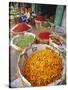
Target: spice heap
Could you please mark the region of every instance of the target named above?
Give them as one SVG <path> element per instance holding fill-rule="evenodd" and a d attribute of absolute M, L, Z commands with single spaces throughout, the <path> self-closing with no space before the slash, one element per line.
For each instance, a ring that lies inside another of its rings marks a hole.
<path fill-rule="evenodd" d="M 48 39 L 49 39 L 49 35 L 52 33 L 48 32 L 40 32 L 38 37 L 43 40 Z"/>
<path fill-rule="evenodd" d="M 36 20 L 41 21 L 45 21 L 45 17 L 41 16 L 37 16 L 36 19 Z"/>
<path fill-rule="evenodd" d="M 17 42 L 16 43 L 17 46 L 21 48 L 26 48 L 27 47 L 33 42 L 34 38 L 32 35 L 28 35 L 30 36 L 21 36 Z"/>
<path fill-rule="evenodd" d="M 19 32 L 28 31 L 30 28 L 27 24 L 23 22 L 24 23 L 19 23 L 17 27 L 14 29 L 12 30 L 15 32 Z"/>
<path fill-rule="evenodd" d="M 49 48 L 48 48 L 38 51 L 28 58 L 27 59 L 24 63 L 25 64 L 23 70 L 22 68 L 22 73 L 26 79 L 30 82 L 32 86 L 44 86 L 49 84 L 61 78 L 61 73 L 63 69 L 63 62 L 61 58 L 58 53 L 57 53 L 53 50 Z"/>

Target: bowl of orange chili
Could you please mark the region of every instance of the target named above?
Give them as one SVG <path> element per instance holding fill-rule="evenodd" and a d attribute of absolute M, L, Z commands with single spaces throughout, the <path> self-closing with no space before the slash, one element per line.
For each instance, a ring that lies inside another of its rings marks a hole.
<path fill-rule="evenodd" d="M 25 31 L 31 31 L 32 28 L 31 25 L 30 25 L 25 22 L 21 23 L 19 23 L 13 27 L 10 31 L 11 33 L 15 35 L 18 34 L 23 33 Z"/>
<path fill-rule="evenodd" d="M 59 52 L 59 51 L 52 47 L 48 45 L 44 44 L 34 44 L 29 48 L 23 53 L 23 51 L 19 56 L 18 60 L 17 65 L 18 72 L 23 82 L 24 86 L 30 86 L 28 87 L 35 86 L 45 86 L 54 85 L 61 84 L 63 81 L 65 77 L 65 61 L 63 57 Z M 52 68 L 51 66 L 49 71 L 49 68 L 51 62 Z M 55 75 L 57 75 L 57 76 L 53 78 L 54 77 L 51 77 Z M 47 67 L 48 64 L 48 69 L 46 69 Z M 58 72 L 56 71 L 58 68 Z M 57 67 L 56 65 L 57 63 Z M 54 67 L 55 65 L 55 69 Z M 60 72 L 60 76 L 59 74 Z"/>

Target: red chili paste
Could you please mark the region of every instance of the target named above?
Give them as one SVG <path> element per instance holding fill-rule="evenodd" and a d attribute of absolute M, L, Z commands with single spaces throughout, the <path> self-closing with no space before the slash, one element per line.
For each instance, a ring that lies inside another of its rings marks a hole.
<path fill-rule="evenodd" d="M 42 39 L 49 39 L 49 35 L 52 33 L 48 32 L 42 32 L 39 34 L 39 38 Z"/>
<path fill-rule="evenodd" d="M 12 31 L 17 32 L 21 32 L 26 31 L 31 28 L 29 26 L 28 27 L 26 23 L 19 23 L 19 25 Z"/>
<path fill-rule="evenodd" d="M 43 16 L 38 16 L 37 15 L 36 20 L 41 21 L 45 21 L 45 17 Z"/>

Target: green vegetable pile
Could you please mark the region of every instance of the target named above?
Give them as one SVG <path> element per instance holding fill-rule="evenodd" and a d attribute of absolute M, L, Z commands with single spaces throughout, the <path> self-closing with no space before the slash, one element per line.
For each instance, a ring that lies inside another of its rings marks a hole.
<path fill-rule="evenodd" d="M 21 36 L 17 42 L 16 43 L 17 46 L 21 48 L 24 48 L 29 46 L 33 41 L 34 37 L 31 35 L 27 36 Z"/>

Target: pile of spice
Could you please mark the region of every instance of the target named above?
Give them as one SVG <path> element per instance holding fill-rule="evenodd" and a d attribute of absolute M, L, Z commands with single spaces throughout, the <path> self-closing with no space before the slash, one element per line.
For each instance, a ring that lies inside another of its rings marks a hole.
<path fill-rule="evenodd" d="M 43 16 L 38 16 L 37 15 L 36 20 L 41 21 L 45 21 L 45 17 Z"/>
<path fill-rule="evenodd" d="M 14 29 L 12 30 L 15 32 L 19 32 L 28 31 L 30 28 L 27 24 L 23 22 L 24 23 L 19 23 L 17 27 Z"/>
<path fill-rule="evenodd" d="M 24 35 L 20 37 L 16 43 L 17 46 L 21 48 L 23 48 L 27 47 L 33 42 L 34 38 L 32 35 L 27 36 L 25 35 L 24 37 Z"/>
<path fill-rule="evenodd" d="M 44 40 L 45 39 L 49 39 L 49 35 L 51 35 L 51 32 L 40 32 L 38 36 L 40 39 Z"/>
<path fill-rule="evenodd" d="M 24 69 L 23 67 L 21 72 L 24 76 L 31 84 L 33 86 L 44 86 L 56 81 L 57 79 L 58 81 L 61 77 L 61 75 L 63 68 L 64 63 L 63 62 L 59 54 L 57 53 L 53 50 L 49 48 L 45 48 L 47 49 L 43 49 L 34 53 L 29 57 L 25 60 Z"/>

